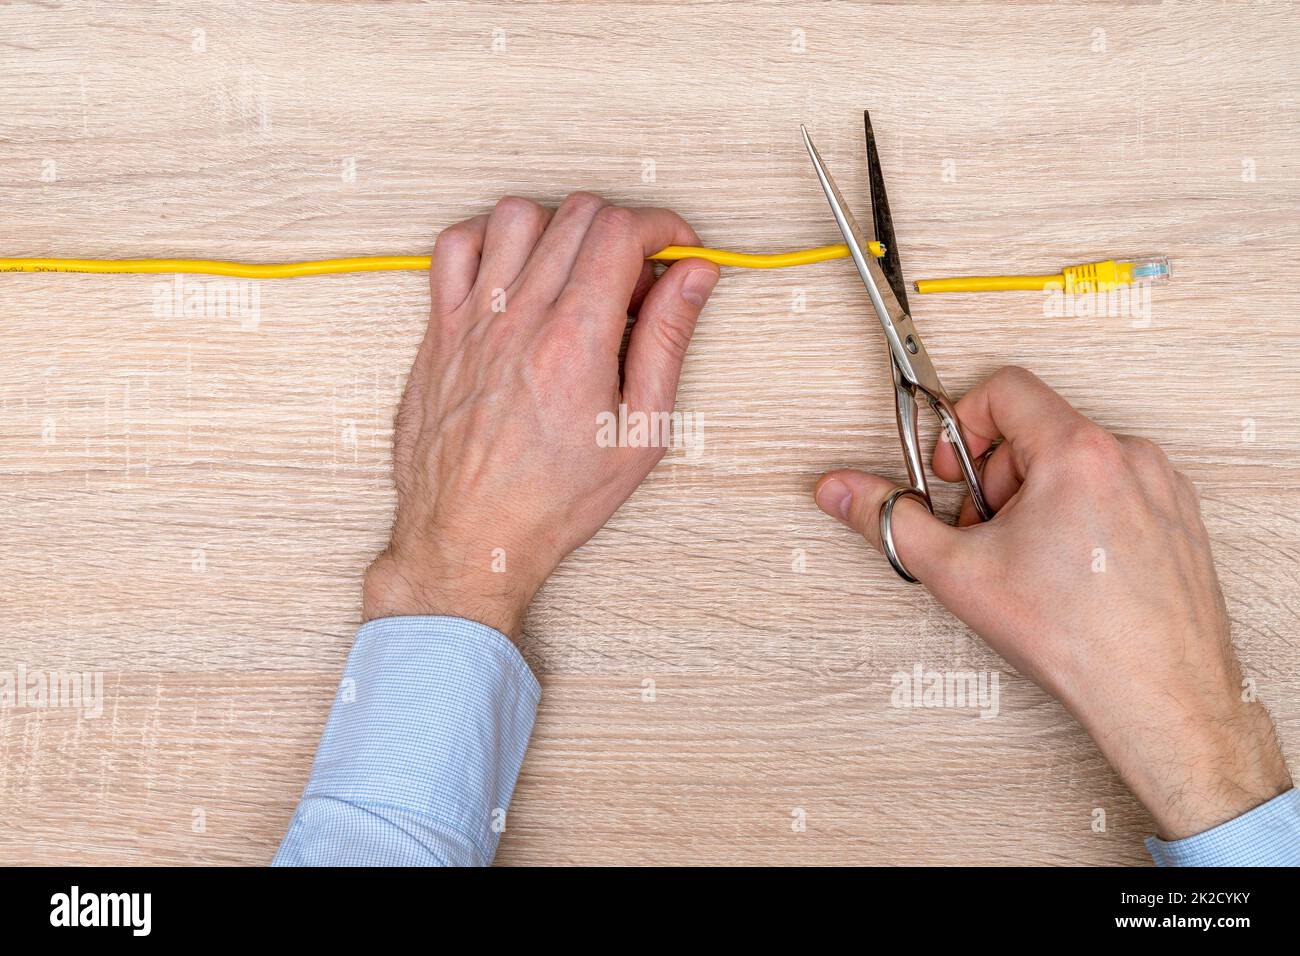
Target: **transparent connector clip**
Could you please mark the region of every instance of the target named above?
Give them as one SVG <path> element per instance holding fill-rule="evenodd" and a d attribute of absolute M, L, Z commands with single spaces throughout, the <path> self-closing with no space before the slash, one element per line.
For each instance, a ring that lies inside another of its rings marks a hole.
<path fill-rule="evenodd" d="M 1132 281 L 1136 284 L 1164 284 L 1170 280 L 1172 273 L 1170 261 L 1166 256 L 1148 256 L 1132 260 Z"/>

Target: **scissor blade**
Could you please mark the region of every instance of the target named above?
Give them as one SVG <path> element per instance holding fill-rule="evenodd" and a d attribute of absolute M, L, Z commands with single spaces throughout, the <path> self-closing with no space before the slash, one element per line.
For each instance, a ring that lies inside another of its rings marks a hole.
<path fill-rule="evenodd" d="M 824 163 L 810 137 L 805 126 L 801 124 L 801 132 L 819 180 L 826 194 L 836 220 L 850 249 L 869 255 L 869 241 L 861 229 L 835 182 L 826 169 Z"/>
<path fill-rule="evenodd" d="M 805 127 L 801 124 L 801 130 L 806 147 L 835 218 L 882 325 L 891 330 L 896 322 L 907 317 L 907 313 L 895 295 L 876 258 L 870 254 L 867 240 L 837 186 L 827 170 Z"/>
<path fill-rule="evenodd" d="M 910 312 L 891 215 L 869 112 L 864 110 L 864 118 L 868 173 L 876 240 L 885 246 L 885 255 L 879 264 L 893 292 L 905 311 Z"/>

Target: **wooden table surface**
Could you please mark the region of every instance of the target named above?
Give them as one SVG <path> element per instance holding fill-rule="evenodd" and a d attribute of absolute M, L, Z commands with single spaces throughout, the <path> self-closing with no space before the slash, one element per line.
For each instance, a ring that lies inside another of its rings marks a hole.
<path fill-rule="evenodd" d="M 1149 319 L 1047 316 L 1039 293 L 913 299 L 917 322 L 953 395 L 1009 362 L 1029 366 L 1103 425 L 1156 439 L 1200 487 L 1244 666 L 1273 711 L 1288 755 L 1300 753 L 1297 605 L 1300 594 L 1300 288 L 1298 195 L 1300 19 L 1291 5 L 627 3 L 81 3 L 7 5 L 0 13 L 0 255 L 286 259 L 429 251 L 438 230 L 514 192 L 552 203 L 582 187 L 623 203 L 673 206 L 713 245 L 763 252 L 838 239 L 797 134 L 805 121 L 849 195 L 865 194 L 861 110 L 872 109 L 908 275 L 1043 271 L 1119 254 L 1167 253 L 1176 277 L 1153 297 Z M 698 455 L 673 452 L 596 538 L 566 561 L 534 604 L 521 645 L 545 692 L 498 859 L 502 863 L 1144 863 L 1148 818 L 1065 711 L 811 503 L 820 472 L 847 464 L 902 475 L 883 348 L 854 273 L 841 262 L 784 271 L 726 271 L 688 356 L 678 407 L 705 423 Z M 390 419 L 428 308 L 425 277 L 404 272 L 242 284 L 189 278 L 208 307 L 179 308 L 170 277 L 0 275 L 0 672 L 102 674 L 103 714 L 50 706 L 0 707 L 0 863 L 267 863 L 298 799 L 358 621 L 360 571 L 385 540 L 391 510 Z M 1000 712 L 892 707 L 891 674 L 922 668 L 998 674 Z M 216 293 L 259 297 L 239 313 Z"/>

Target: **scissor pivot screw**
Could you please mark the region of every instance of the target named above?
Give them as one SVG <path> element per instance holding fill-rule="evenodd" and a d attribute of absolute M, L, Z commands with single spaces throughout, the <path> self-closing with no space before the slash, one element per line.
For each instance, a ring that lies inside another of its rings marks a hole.
<path fill-rule="evenodd" d="M 912 335 L 909 334 L 905 339 L 904 344 L 908 352 L 912 354 L 917 354 L 918 350 L 918 344 Z"/>

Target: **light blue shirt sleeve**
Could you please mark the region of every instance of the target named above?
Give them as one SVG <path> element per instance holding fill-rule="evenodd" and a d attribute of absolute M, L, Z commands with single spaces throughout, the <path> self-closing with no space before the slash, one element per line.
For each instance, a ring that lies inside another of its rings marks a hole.
<path fill-rule="evenodd" d="M 1300 791 L 1294 788 L 1236 818 L 1202 833 L 1181 840 L 1166 842 L 1153 836 L 1146 839 L 1146 845 L 1157 866 L 1300 866 Z"/>
<path fill-rule="evenodd" d="M 540 686 L 512 642 L 494 629 L 461 618 L 429 616 L 376 619 L 360 627 L 302 798 L 272 864 L 277 866 L 488 865 L 493 859 L 540 700 Z"/>
<path fill-rule="evenodd" d="M 366 623 L 357 634 L 304 794 L 273 862 L 277 866 L 330 865 L 486 865 L 492 862 L 540 701 L 540 686 L 513 644 L 497 630 L 461 618 L 429 616 L 385 618 Z M 1243 815 L 1203 833 L 1176 842 L 1147 838 L 1146 845 L 1157 866 L 1300 866 L 1300 791 L 1292 789 Z"/>

